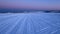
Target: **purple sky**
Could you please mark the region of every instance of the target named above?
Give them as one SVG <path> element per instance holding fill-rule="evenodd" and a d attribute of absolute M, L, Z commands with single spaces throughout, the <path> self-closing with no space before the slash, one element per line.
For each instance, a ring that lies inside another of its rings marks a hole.
<path fill-rule="evenodd" d="M 45 10 L 60 10 L 60 0 L 0 0 L 0 8 L 13 8 L 26 9 L 32 9 Z"/>

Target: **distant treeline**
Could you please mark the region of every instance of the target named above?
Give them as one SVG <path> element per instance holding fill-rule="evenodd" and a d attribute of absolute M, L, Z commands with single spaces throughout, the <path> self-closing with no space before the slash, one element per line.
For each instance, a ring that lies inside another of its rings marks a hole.
<path fill-rule="evenodd" d="M 26 13 L 37 12 L 48 13 L 60 13 L 60 10 L 24 10 L 12 9 L 0 9 L 0 13 Z"/>

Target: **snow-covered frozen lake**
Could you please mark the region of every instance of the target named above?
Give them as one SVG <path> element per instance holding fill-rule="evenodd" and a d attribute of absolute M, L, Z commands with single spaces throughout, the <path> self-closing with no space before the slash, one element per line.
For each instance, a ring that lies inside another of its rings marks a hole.
<path fill-rule="evenodd" d="M 0 34 L 59 34 L 60 32 L 60 13 L 5 13 L 7 14 L 3 13 L 4 14 L 0 13 Z"/>

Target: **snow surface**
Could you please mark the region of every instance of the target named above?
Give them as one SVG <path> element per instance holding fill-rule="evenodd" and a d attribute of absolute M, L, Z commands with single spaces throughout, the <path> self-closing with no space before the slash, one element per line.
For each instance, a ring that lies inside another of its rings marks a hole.
<path fill-rule="evenodd" d="M 7 14 L 3 13 L 5 14 L 0 14 L 0 34 L 60 34 L 60 13 L 5 13 Z"/>

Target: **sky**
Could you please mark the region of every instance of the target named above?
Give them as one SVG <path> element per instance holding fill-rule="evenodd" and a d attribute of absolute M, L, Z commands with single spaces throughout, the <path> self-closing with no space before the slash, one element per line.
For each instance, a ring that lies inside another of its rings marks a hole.
<path fill-rule="evenodd" d="M 30 9 L 43 10 L 60 10 L 60 0 L 0 0 L 0 8 L 12 8 L 25 9 Z"/>

